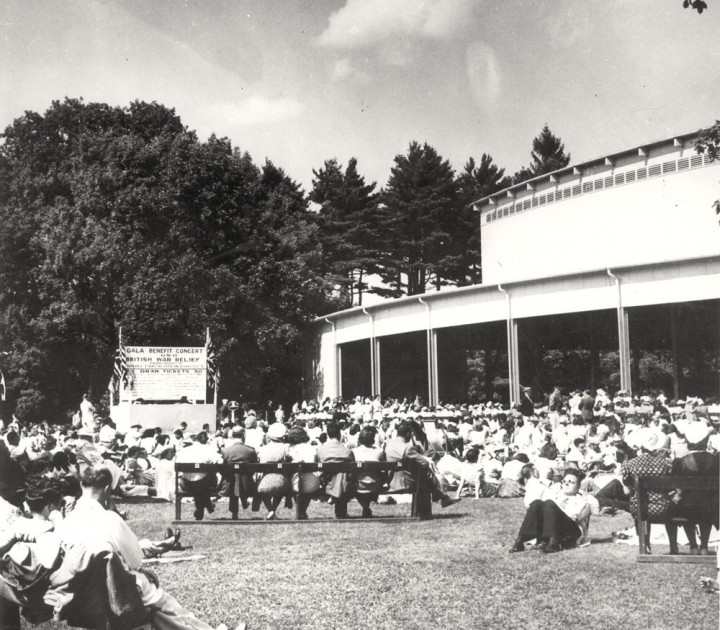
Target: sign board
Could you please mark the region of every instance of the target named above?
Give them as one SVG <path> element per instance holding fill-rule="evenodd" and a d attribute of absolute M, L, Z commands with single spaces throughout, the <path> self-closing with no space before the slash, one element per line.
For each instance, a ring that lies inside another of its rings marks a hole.
<path fill-rule="evenodd" d="M 207 359 L 205 347 L 154 347 L 126 346 L 127 365 L 130 397 L 134 400 L 140 398 L 147 401 L 160 400 L 178 400 L 185 396 L 189 401 L 204 400 L 206 396 L 206 368 Z"/>
<path fill-rule="evenodd" d="M 230 401 L 227 408 L 233 411 L 239 409 L 240 404 L 236 401 Z"/>

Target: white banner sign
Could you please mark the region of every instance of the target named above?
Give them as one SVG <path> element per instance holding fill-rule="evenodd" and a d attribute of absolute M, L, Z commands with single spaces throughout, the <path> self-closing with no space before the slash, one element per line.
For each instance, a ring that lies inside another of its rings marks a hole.
<path fill-rule="evenodd" d="M 148 401 L 157 400 L 178 400 L 184 396 L 189 400 L 204 400 L 206 396 L 206 364 L 207 360 L 205 347 L 151 347 L 125 346 L 129 379 L 129 393 L 131 399 L 141 398 Z"/>

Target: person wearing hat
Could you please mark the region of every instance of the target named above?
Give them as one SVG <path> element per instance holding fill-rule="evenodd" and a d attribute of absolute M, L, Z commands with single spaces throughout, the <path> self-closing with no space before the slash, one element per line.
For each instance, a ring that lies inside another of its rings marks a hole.
<path fill-rule="evenodd" d="M 257 452 L 266 442 L 266 436 L 264 430 L 258 426 L 256 415 L 250 413 L 244 420 L 245 436 L 244 443 L 248 446 L 255 449 Z"/>
<path fill-rule="evenodd" d="M 192 495 L 195 506 L 194 518 L 199 521 L 203 519 L 205 510 L 210 514 L 215 510 L 210 496 L 216 491 L 217 480 L 215 473 L 197 472 L 182 472 L 181 485 L 183 491 Z M 217 464 L 222 462 L 222 456 L 208 444 L 208 436 L 203 431 L 192 437 L 192 444 L 178 452 L 175 463 Z"/>
<path fill-rule="evenodd" d="M 272 472 L 264 474 L 258 483 L 257 496 L 252 505 L 253 511 L 257 511 L 259 507 L 258 499 L 262 501 L 267 510 L 266 520 L 275 520 L 277 516 L 277 511 L 283 499 L 291 490 L 290 482 L 287 475 Z M 285 442 L 287 429 L 284 424 L 276 422 L 267 427 L 267 443 L 258 449 L 258 463 L 279 463 L 289 461 L 288 446 Z"/>
<path fill-rule="evenodd" d="M 252 474 L 226 473 L 223 495 L 229 498 L 229 510 L 233 520 L 238 520 L 239 503 L 242 504 L 243 509 L 247 509 L 249 504 L 248 499 L 256 495 L 256 487 Z M 257 453 L 254 448 L 248 446 L 244 443 L 245 431 L 242 427 L 235 426 L 231 431 L 230 437 L 221 453 L 225 464 L 253 463 L 258 461 Z"/>
<path fill-rule="evenodd" d="M 633 434 L 633 443 L 638 446 L 639 454 L 635 457 L 622 463 L 621 474 L 623 484 L 629 488 L 633 487 L 633 476 L 665 476 L 670 474 L 671 466 L 668 460 L 660 451 L 663 445 L 660 436 L 653 429 L 645 427 L 637 430 Z M 664 522 L 671 507 L 671 502 L 666 492 L 652 491 L 645 494 L 642 510 L 648 521 L 646 541 L 650 540 L 650 522 Z M 633 494 L 630 499 L 630 511 L 637 525 L 638 500 L 637 495 Z M 646 550 L 650 551 L 650 545 L 648 541 Z M 670 537 L 670 530 L 666 524 L 666 529 Z"/>
<path fill-rule="evenodd" d="M 690 522 L 683 525 L 690 547 L 690 554 L 709 555 L 708 544 L 712 527 L 718 528 L 720 508 L 717 493 L 700 490 L 684 489 L 679 492 L 679 500 L 673 507 L 673 514 L 687 518 Z M 699 420 L 690 424 L 685 430 L 684 437 L 688 445 L 688 455 L 674 460 L 671 469 L 672 475 L 685 476 L 704 476 L 718 478 L 720 471 L 718 454 L 711 454 L 706 450 L 710 431 L 705 422 Z M 677 554 L 676 526 L 672 525 L 674 536 L 668 531 L 670 542 L 670 554 Z M 698 550 L 695 528 L 696 523 L 700 530 L 700 545 Z"/>

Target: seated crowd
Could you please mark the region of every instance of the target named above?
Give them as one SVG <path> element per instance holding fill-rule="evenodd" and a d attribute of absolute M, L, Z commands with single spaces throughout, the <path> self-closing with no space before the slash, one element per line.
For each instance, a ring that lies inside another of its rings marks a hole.
<path fill-rule="evenodd" d="M 346 518 L 348 501 L 356 498 L 365 517 L 372 516 L 371 504 L 384 492 L 412 489 L 417 481 L 423 489 L 419 516 L 431 514 L 430 499 L 447 506 L 465 494 L 479 498 L 525 497 L 526 507 L 537 501 L 565 502 L 571 481 L 578 481 L 576 495 L 586 498 L 587 508 L 572 516 L 578 524 L 580 541 L 589 512 L 611 514 L 621 510 L 637 513 L 630 489 L 633 474 L 667 474 L 678 471 L 710 474 L 718 468 L 720 404 L 695 398 L 669 401 L 662 395 L 631 397 L 620 391 L 612 397 L 604 391 L 575 391 L 565 397 L 558 387 L 544 404 L 531 402 L 526 390 L 519 404 L 505 409 L 500 402 L 425 407 L 419 402 L 357 398 L 351 401 L 297 402 L 287 416 L 281 406 L 258 414 L 247 404 L 231 414 L 224 400 L 215 432 L 207 425 L 191 434 L 184 422 L 171 433 L 134 426 L 121 435 L 109 419 L 98 420 L 94 431 L 54 425 L 22 426 L 15 420 L 2 430 L 10 456 L 26 474 L 58 478 L 68 499 L 78 495 L 77 471 L 88 465 L 104 465 L 112 472 L 114 493 L 174 499 L 174 462 L 197 463 L 376 461 L 414 461 L 419 467 L 419 481 L 404 471 L 387 479 L 378 474 L 324 476 L 316 473 L 219 476 L 196 471 L 183 474 L 183 491 L 194 497 L 196 520 L 215 510 L 214 497 L 227 496 L 231 518 L 238 518 L 240 508 L 258 511 L 264 506 L 267 519 L 277 519 L 280 508 L 298 501 L 300 518 L 307 518 L 312 499 L 330 500 L 337 518 Z M 689 505 L 693 493 L 678 502 L 652 495 L 648 506 L 642 506 L 656 521 Z M 699 547 L 692 527 L 687 527 L 692 551 L 707 553 L 707 518 L 703 519 Z M 672 552 L 677 552 L 672 527 L 668 526 Z M 447 493 L 456 488 L 454 499 Z"/>

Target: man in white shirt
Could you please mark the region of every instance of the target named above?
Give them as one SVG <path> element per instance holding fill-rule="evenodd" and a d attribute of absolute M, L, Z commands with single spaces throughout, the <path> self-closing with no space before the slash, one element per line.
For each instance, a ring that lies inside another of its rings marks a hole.
<path fill-rule="evenodd" d="M 95 416 L 96 410 L 89 398 L 88 394 L 84 394 L 82 402 L 80 404 L 81 421 L 84 428 L 89 430 L 94 431 L 95 425 Z"/>
<path fill-rule="evenodd" d="M 214 512 L 214 507 L 211 500 L 211 495 L 216 489 L 216 475 L 204 472 L 184 472 L 181 481 L 184 491 L 192 495 L 195 503 L 195 511 L 194 515 L 196 520 L 203 520 L 205 508 L 210 513 Z M 206 433 L 202 432 L 193 437 L 193 443 L 176 454 L 176 463 L 218 464 L 223 462 L 222 456 L 217 450 L 208 444 L 208 437 Z"/>
<path fill-rule="evenodd" d="M 109 547 L 120 556 L 129 571 L 134 575 L 144 605 L 151 616 L 151 626 L 156 630 L 214 630 L 208 624 L 198 619 L 161 588 L 152 583 L 145 574 L 139 571 L 143 558 L 141 543 L 120 516 L 104 508 L 111 488 L 112 476 L 106 468 L 90 468 L 85 469 L 81 482 L 83 487 L 82 497 L 77 501 L 74 509 L 58 527 L 56 531 L 65 547 L 72 547 L 78 545 L 93 548 Z M 217 630 L 227 630 L 226 624 L 221 624 Z"/>

